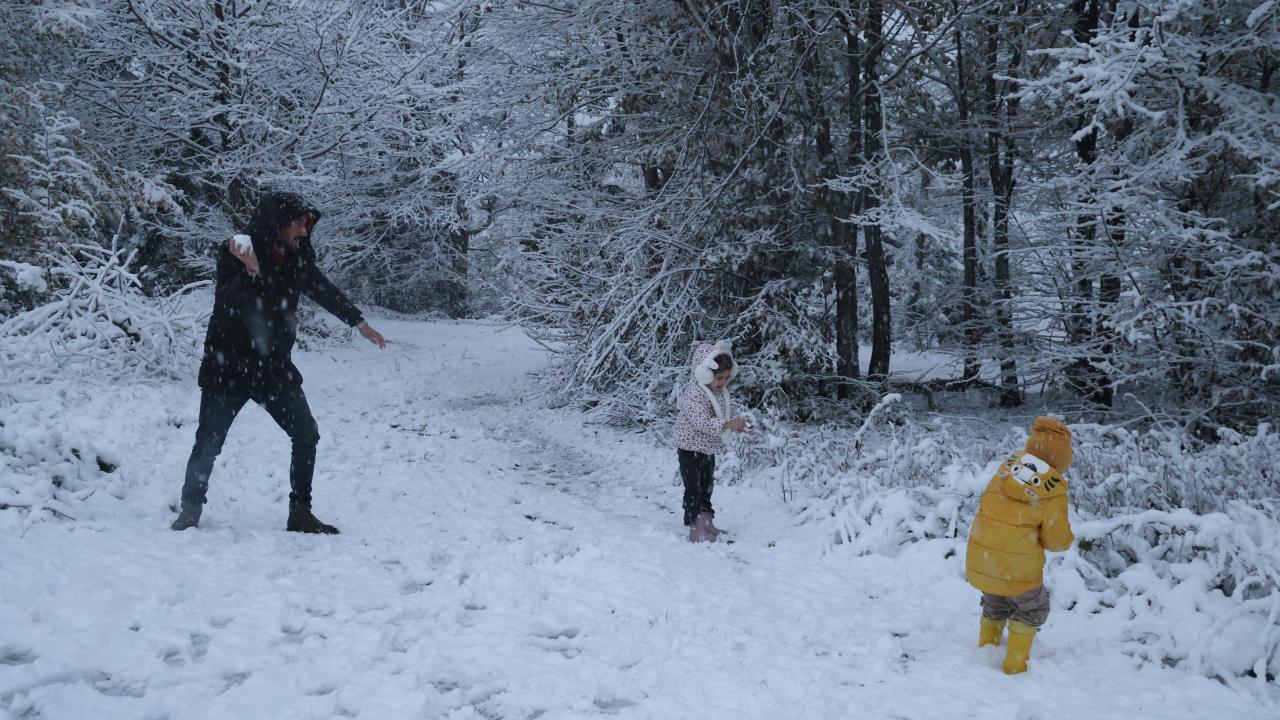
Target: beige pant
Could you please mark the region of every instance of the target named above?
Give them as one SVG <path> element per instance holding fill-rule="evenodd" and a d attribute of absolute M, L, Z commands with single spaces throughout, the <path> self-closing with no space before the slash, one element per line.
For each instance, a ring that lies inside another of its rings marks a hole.
<path fill-rule="evenodd" d="M 994 620 L 1003 620 L 1012 619 L 1037 628 L 1044 624 L 1050 612 L 1050 594 L 1043 585 L 1025 593 L 1014 596 L 1003 596 L 984 593 L 981 602 L 983 617 Z"/>

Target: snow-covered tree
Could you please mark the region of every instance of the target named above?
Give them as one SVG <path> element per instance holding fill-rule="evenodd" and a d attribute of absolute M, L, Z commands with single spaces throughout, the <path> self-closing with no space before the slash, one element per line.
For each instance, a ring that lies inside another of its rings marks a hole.
<path fill-rule="evenodd" d="M 1045 153 L 1057 170 L 1038 184 L 1041 214 L 1031 232 L 1038 274 L 1053 288 L 1031 315 L 1055 324 L 1047 359 L 1074 387 L 1106 404 L 1117 390 L 1141 393 L 1150 388 L 1168 388 L 1167 400 L 1196 402 L 1222 419 L 1276 407 L 1276 363 L 1280 356 L 1280 311 L 1275 290 L 1280 279 L 1278 164 L 1277 101 L 1272 79 L 1280 54 L 1276 7 L 1266 2 L 1076 3 L 1074 42 L 1040 54 L 1055 64 L 1044 77 L 1026 79 L 1024 98 L 1058 113 L 1067 122 L 1046 129 L 1056 136 L 1069 132 L 1075 155 Z"/>
<path fill-rule="evenodd" d="M 247 219 L 261 188 L 288 188 L 305 193 L 325 211 L 320 248 L 326 261 L 364 287 L 368 298 L 414 310 L 430 305 L 427 286 L 452 277 L 451 247 L 454 209 L 467 201 L 446 164 L 456 148 L 469 142 L 446 112 L 449 77 L 442 67 L 448 12 L 428 3 L 374 2 L 306 2 L 281 4 L 235 0 L 120 0 L 100 4 L 93 31 L 64 77 L 79 99 L 87 132 L 120 163 L 139 172 L 159 174 L 183 193 L 184 221 L 154 228 L 143 254 L 170 264 L 191 257 L 198 258 Z"/>

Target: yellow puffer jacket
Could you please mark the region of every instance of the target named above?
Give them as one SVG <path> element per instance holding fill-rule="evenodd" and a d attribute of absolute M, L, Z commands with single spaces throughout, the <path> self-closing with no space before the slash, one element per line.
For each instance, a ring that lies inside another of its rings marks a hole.
<path fill-rule="evenodd" d="M 967 546 L 966 567 L 968 581 L 982 592 L 1004 596 L 1020 595 L 1043 584 L 1044 551 L 1063 551 L 1069 548 L 1074 539 L 1068 516 L 1067 482 L 1060 472 L 1045 461 L 1030 453 L 1020 451 L 1005 461 L 990 482 L 980 500 L 980 507 L 972 527 Z"/>

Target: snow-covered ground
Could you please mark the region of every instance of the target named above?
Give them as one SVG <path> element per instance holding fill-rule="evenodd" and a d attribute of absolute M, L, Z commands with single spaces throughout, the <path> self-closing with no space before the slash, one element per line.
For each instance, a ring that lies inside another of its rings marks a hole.
<path fill-rule="evenodd" d="M 64 417 L 67 432 L 88 435 L 119 465 L 109 490 L 87 500 L 88 516 L 62 522 L 0 522 L 0 717 L 57 719 L 430 718 L 516 720 L 604 717 L 665 719 L 996 718 L 1027 720 L 1278 717 L 1262 698 L 1178 669 L 1142 668 L 1124 652 L 1114 621 L 1057 608 L 1036 642 L 1030 673 L 1008 678 L 999 670 L 1002 649 L 976 649 L 978 596 L 964 581 L 959 541 L 917 542 L 892 557 L 824 553 L 815 529 L 797 526 L 775 492 L 753 487 L 717 488 L 718 523 L 732 531 L 735 543 L 693 546 L 683 540 L 674 454 L 641 435 L 587 424 L 572 410 L 547 408 L 527 375 L 547 359 L 518 332 L 481 323 L 375 322 L 393 344 L 384 352 L 367 345 L 297 354 L 322 435 L 316 481 L 316 514 L 344 531 L 334 538 L 285 533 L 289 441 L 261 410 L 248 405 L 235 425 L 213 476 L 201 529 L 174 534 L 168 528 L 194 430 L 199 395 L 193 383 L 107 386 L 74 382 L 39 389 Z"/>

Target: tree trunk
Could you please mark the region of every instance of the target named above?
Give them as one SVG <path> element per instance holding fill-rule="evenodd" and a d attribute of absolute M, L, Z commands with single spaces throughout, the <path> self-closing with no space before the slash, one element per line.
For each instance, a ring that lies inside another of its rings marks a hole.
<path fill-rule="evenodd" d="M 837 372 L 843 378 L 857 379 L 860 375 L 859 343 L 858 338 L 859 314 L 856 265 L 857 249 L 857 228 L 845 219 L 851 204 L 847 195 L 842 195 L 838 205 L 840 212 L 833 229 L 833 237 L 842 258 L 835 267 L 836 305 Z M 846 38 L 846 56 L 847 84 L 846 113 L 848 125 L 848 160 L 846 168 L 862 161 L 861 107 L 862 103 L 862 51 L 857 26 L 852 15 L 857 5 L 854 1 L 842 16 Z M 848 398 L 851 394 L 849 385 L 842 383 L 839 392 L 840 398 Z"/>
<path fill-rule="evenodd" d="M 963 233 L 962 256 L 963 269 L 962 310 L 961 315 L 966 353 L 962 378 L 965 383 L 971 383 L 979 377 L 980 365 L 974 351 L 979 341 L 977 322 L 977 246 L 975 172 L 970 125 L 970 117 L 966 90 L 965 61 L 961 23 L 957 21 L 954 32 L 956 53 L 956 82 L 955 91 L 961 135 L 959 151 L 962 175 L 962 213 Z M 956 5 L 957 14 L 960 8 Z"/>
<path fill-rule="evenodd" d="M 915 276 L 911 285 L 911 292 L 908 302 L 907 318 L 913 333 L 916 350 L 923 351 L 929 347 L 929 337 L 926 331 L 926 319 L 930 312 L 924 302 L 924 285 L 923 280 L 926 264 L 928 235 L 923 232 L 917 232 L 914 241 L 914 250 Z M 920 173 L 921 185 L 916 201 L 916 207 L 928 207 L 929 190 L 932 177 L 930 173 Z"/>
<path fill-rule="evenodd" d="M 838 399 L 849 399 L 852 395 L 851 388 L 845 379 L 856 379 L 859 375 L 858 361 L 856 276 L 850 259 L 853 249 L 849 247 L 851 232 L 849 223 L 843 217 L 848 204 L 840 194 L 824 184 L 817 192 L 818 209 L 826 217 L 828 240 L 836 255 L 833 277 L 836 293 L 835 324 L 838 383 L 836 389 Z M 811 71 L 814 82 L 812 89 L 812 106 L 816 120 L 816 146 L 822 170 L 822 180 L 827 181 L 839 176 L 840 168 L 834 150 L 831 119 L 827 114 L 821 98 L 823 83 L 815 76 L 818 71 L 815 66 Z M 816 26 L 811 17 L 810 26 Z"/>
<path fill-rule="evenodd" d="M 1011 211 L 1014 186 L 1013 157 L 1009 133 L 1012 118 L 1016 112 L 1016 99 L 1002 100 L 997 75 L 1001 74 L 998 66 L 1000 21 L 998 16 L 989 16 L 984 25 L 986 57 L 985 62 L 988 137 L 987 158 L 993 197 L 992 224 L 992 247 L 995 261 L 994 278 L 997 305 L 995 313 L 1001 352 L 1000 363 L 1001 379 L 998 403 L 1002 407 L 1015 407 L 1022 404 L 1015 354 L 1015 339 L 1011 306 L 1012 296 L 1009 250 L 1009 215 Z M 1021 55 L 1016 46 L 1012 50 L 1007 75 L 1015 74 Z"/>
<path fill-rule="evenodd" d="M 1099 338 L 1101 362 L 1110 364 L 1120 339 L 1108 320 L 1119 300 L 1122 290 L 1122 284 L 1119 276 L 1104 272 L 1099 277 L 1097 311 L 1100 317 L 1093 323 Z M 1113 207 L 1104 214 L 1102 226 L 1109 246 L 1112 250 L 1111 256 L 1118 261 L 1118 254 L 1115 249 L 1122 248 L 1125 242 L 1127 217 L 1123 210 Z M 1096 403 L 1110 408 L 1114 402 L 1114 379 L 1099 369 L 1095 376 L 1095 385 L 1091 393 Z M 1115 132 L 1115 141 L 1122 144 L 1134 130 L 1133 119 L 1125 118 Z M 1139 16 L 1135 7 L 1129 10 L 1127 23 L 1131 30 L 1131 39 L 1136 41 Z M 1116 4 L 1113 0 L 1110 6 L 1111 13 L 1116 11 Z"/>
<path fill-rule="evenodd" d="M 1097 196 L 1094 187 L 1086 186 L 1082 190 L 1075 230 L 1075 258 L 1072 264 L 1076 294 L 1068 320 L 1068 334 L 1070 342 L 1086 350 L 1067 369 L 1067 384 L 1091 403 L 1109 407 L 1112 400 L 1110 381 L 1102 367 L 1107 358 L 1098 356 L 1099 336 L 1107 314 L 1105 304 L 1118 298 L 1119 279 L 1102 271 L 1098 249 L 1098 229 L 1101 218 L 1097 208 Z M 1092 40 L 1100 22 L 1101 4 L 1099 0 L 1076 0 L 1073 6 L 1076 16 L 1072 32 L 1077 43 L 1086 44 Z M 1093 183 L 1092 173 L 1097 154 L 1099 133 L 1094 129 L 1076 141 L 1075 148 L 1085 176 Z M 1076 125 L 1083 128 L 1088 121 L 1084 110 Z"/>
<path fill-rule="evenodd" d="M 882 14 L 882 0 L 867 0 L 863 35 L 867 44 L 863 69 L 865 98 L 863 115 L 869 162 L 874 168 L 864 189 L 863 213 L 872 212 L 880 207 L 883 185 L 880 176 L 889 161 L 881 152 L 884 146 L 879 79 L 879 58 L 883 43 Z M 871 295 L 873 320 L 872 327 L 872 346 L 867 377 L 883 382 L 889 374 L 892 335 L 889 285 L 886 260 L 881 235 L 882 229 L 878 221 L 862 223 Z"/>
<path fill-rule="evenodd" d="M 453 318 L 465 318 L 470 316 L 469 277 L 470 261 L 471 219 L 465 203 L 459 194 L 455 200 L 455 210 L 459 219 L 458 227 L 450 233 L 452 277 L 447 280 L 448 285 L 446 295 L 446 313 Z"/>

